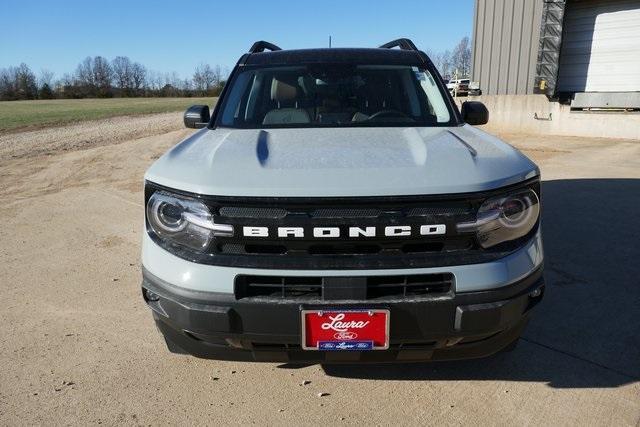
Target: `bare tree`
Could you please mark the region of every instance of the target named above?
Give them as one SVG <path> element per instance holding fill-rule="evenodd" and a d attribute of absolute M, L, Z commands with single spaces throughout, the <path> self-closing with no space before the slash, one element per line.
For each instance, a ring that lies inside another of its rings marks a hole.
<path fill-rule="evenodd" d="M 109 63 L 104 57 L 98 56 L 93 58 L 87 57 L 77 66 L 76 73 L 77 87 L 73 88 L 73 97 L 98 96 L 103 97 L 112 96 L 111 88 L 111 84 L 113 72 Z"/>
<path fill-rule="evenodd" d="M 147 73 L 147 87 L 152 91 L 158 91 L 162 88 L 163 84 L 163 77 L 162 73 L 150 69 Z"/>
<path fill-rule="evenodd" d="M 15 81 L 15 70 L 14 66 L 13 67 L 0 69 L 0 100 L 16 100 Z"/>
<path fill-rule="evenodd" d="M 54 94 L 52 84 L 54 73 L 46 69 L 42 69 L 38 78 L 38 98 L 43 99 L 52 99 L 55 97 Z"/>
<path fill-rule="evenodd" d="M 54 74 L 53 72 L 47 69 L 41 69 L 38 79 L 38 86 L 41 87 L 45 85 L 52 87 L 52 85 Z"/>
<path fill-rule="evenodd" d="M 433 61 L 435 66 L 438 70 L 442 76 L 442 77 L 447 79 L 451 77 L 451 55 L 450 51 L 446 50 L 447 51 L 437 53 L 432 56 Z"/>
<path fill-rule="evenodd" d="M 183 81 L 180 78 L 178 74 L 175 71 L 170 73 L 164 73 L 162 80 L 163 81 L 162 86 L 158 94 L 161 96 L 168 96 L 173 97 L 183 95 L 182 86 Z"/>
<path fill-rule="evenodd" d="M 93 71 L 93 65 L 91 57 L 87 57 L 77 66 L 76 73 L 76 79 L 78 84 L 87 87 L 95 86 L 94 76 Z"/>
<path fill-rule="evenodd" d="M 458 77 L 469 77 L 471 70 L 471 53 L 469 37 L 463 37 L 455 48 L 452 55 L 453 65 L 454 70 L 457 71 Z"/>
<path fill-rule="evenodd" d="M 37 87 L 36 76 L 31 70 L 25 63 L 21 63 L 17 68 L 15 72 L 16 90 L 18 99 L 33 99 L 37 98 Z"/>
<path fill-rule="evenodd" d="M 54 84 L 57 95 L 67 98 L 73 97 L 75 91 L 74 89 L 77 84 L 77 81 L 74 74 L 69 73 L 64 73 L 61 78 L 57 80 Z"/>
<path fill-rule="evenodd" d="M 213 88 L 216 81 L 216 74 L 209 64 L 204 64 L 202 63 L 197 66 L 193 76 L 193 84 L 195 89 L 203 95 L 207 95 L 212 88 Z"/>
<path fill-rule="evenodd" d="M 181 83 L 180 88 L 183 93 L 183 95 L 190 95 L 190 94 L 193 89 L 193 83 L 191 79 L 187 78 L 184 78 Z"/>
<path fill-rule="evenodd" d="M 98 96 L 110 96 L 111 92 L 111 84 L 113 72 L 109 63 L 106 59 L 100 56 L 96 56 L 93 60 L 93 77 L 95 85 L 98 89 Z"/>
<path fill-rule="evenodd" d="M 147 71 L 145 67 L 141 64 L 137 62 L 132 64 L 131 71 L 131 75 L 133 86 L 134 91 L 137 93 L 144 87 L 146 79 L 146 75 Z"/>
<path fill-rule="evenodd" d="M 219 87 L 222 83 L 223 79 L 223 73 L 221 68 L 220 65 L 216 65 L 214 68 L 213 74 L 214 78 L 214 84 Z"/>
<path fill-rule="evenodd" d="M 117 56 L 112 62 L 112 66 L 114 78 L 115 83 L 117 88 L 120 89 L 122 95 L 128 96 L 132 93 L 130 93 L 133 86 L 132 79 L 132 66 L 131 62 L 129 58 L 125 56 Z"/>
<path fill-rule="evenodd" d="M 163 73 L 158 72 L 154 72 L 156 73 L 151 77 L 150 76 L 152 86 L 154 90 L 159 91 L 163 86 L 164 81 L 164 77 Z"/>
<path fill-rule="evenodd" d="M 181 85 L 181 80 L 177 72 L 173 71 L 169 73 L 166 73 L 165 78 L 166 82 L 176 88 L 179 88 Z"/>
<path fill-rule="evenodd" d="M 69 73 L 65 73 L 57 82 L 57 85 L 62 86 L 69 86 L 75 84 L 76 84 L 75 76 Z"/>

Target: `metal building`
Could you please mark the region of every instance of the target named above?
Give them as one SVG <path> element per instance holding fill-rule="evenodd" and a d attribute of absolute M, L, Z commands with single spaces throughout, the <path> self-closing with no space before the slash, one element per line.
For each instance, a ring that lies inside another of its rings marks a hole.
<path fill-rule="evenodd" d="M 542 10 L 542 0 L 476 0 L 472 44 L 472 80 L 480 83 L 483 94 L 533 94 Z"/>
<path fill-rule="evenodd" d="M 553 99 L 569 102 L 576 108 L 640 108 L 640 0 L 475 0 L 472 79 L 479 82 L 485 95 L 544 93 Z"/>

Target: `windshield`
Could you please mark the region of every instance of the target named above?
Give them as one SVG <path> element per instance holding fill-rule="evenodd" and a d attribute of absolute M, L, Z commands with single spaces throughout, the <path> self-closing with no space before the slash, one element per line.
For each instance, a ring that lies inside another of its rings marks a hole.
<path fill-rule="evenodd" d="M 412 66 L 323 64 L 244 69 L 234 78 L 219 111 L 217 121 L 217 126 L 246 129 L 300 127 L 408 126 L 444 126 L 453 124 L 454 116 L 432 76 L 428 70 Z"/>

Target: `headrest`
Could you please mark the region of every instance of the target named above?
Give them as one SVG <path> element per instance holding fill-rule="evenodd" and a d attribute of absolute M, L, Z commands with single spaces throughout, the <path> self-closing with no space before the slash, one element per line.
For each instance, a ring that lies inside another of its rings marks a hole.
<path fill-rule="evenodd" d="M 295 100 L 297 96 L 297 86 L 292 85 L 273 78 L 271 88 L 271 100 L 278 102 L 285 102 Z"/>

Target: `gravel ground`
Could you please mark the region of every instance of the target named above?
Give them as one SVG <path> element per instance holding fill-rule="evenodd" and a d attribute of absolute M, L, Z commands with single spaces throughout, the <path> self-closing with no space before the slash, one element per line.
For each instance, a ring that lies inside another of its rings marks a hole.
<path fill-rule="evenodd" d="M 54 127 L 18 133 L 10 133 L 0 134 L 0 161 L 6 159 L 13 158 L 34 157 L 62 151 L 71 151 L 105 145 L 110 145 L 137 138 L 165 133 L 179 128 L 182 123 L 182 112 L 126 117 L 116 117 L 107 119 L 86 121 L 62 127 Z"/>
<path fill-rule="evenodd" d="M 547 293 L 516 351 L 477 361 L 373 367 L 306 366 L 210 361 L 168 354 L 141 297 L 139 256 L 143 214 L 142 173 L 154 159 L 190 132 L 180 127 L 179 114 L 121 118 L 0 138 L 0 215 L 3 219 L 0 229 L 0 385 L 0 425 L 67 424 L 175 424 L 404 424 L 640 425 L 640 340 L 639 233 L 636 219 L 640 216 L 640 142 L 557 138 L 510 135 L 505 137 L 538 162 L 543 172 L 544 231 L 547 260 Z"/>

